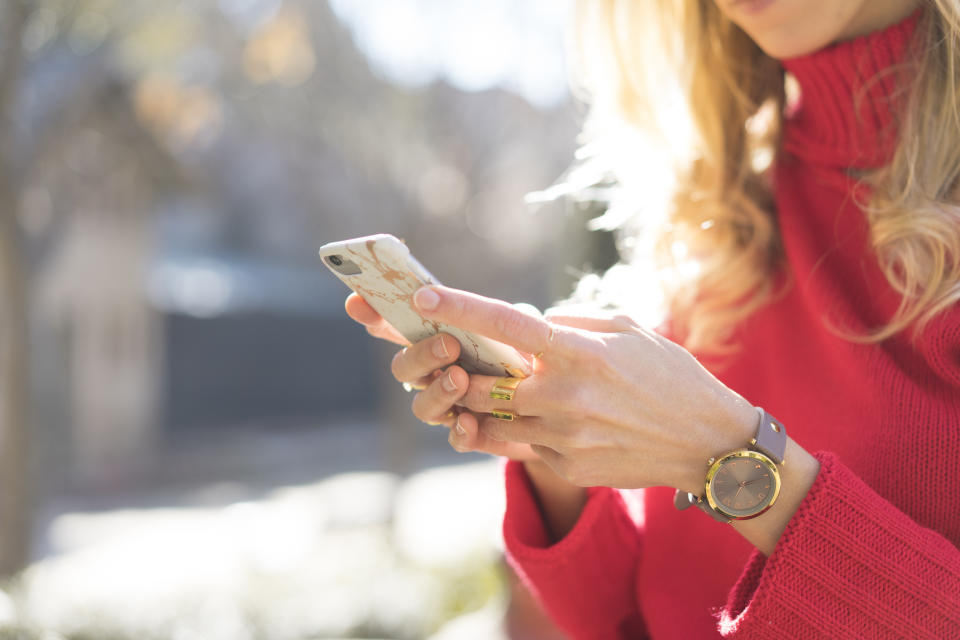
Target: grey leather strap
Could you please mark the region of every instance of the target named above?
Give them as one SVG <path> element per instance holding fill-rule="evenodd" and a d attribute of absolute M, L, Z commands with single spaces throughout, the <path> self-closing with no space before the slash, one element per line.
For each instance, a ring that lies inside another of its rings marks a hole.
<path fill-rule="evenodd" d="M 760 421 L 756 435 L 750 444 L 755 448 L 766 455 L 778 464 L 782 464 L 787 440 L 785 430 L 781 423 L 760 407 L 756 407 L 760 417 Z"/>
<path fill-rule="evenodd" d="M 783 424 L 760 407 L 755 407 L 760 418 L 756 434 L 749 444 L 779 465 L 783 463 L 787 439 Z M 712 509 L 705 497 L 700 497 L 678 489 L 675 493 L 674 504 L 678 510 L 683 510 L 693 505 L 697 506 L 706 513 L 719 522 L 730 523 L 733 519 Z"/>

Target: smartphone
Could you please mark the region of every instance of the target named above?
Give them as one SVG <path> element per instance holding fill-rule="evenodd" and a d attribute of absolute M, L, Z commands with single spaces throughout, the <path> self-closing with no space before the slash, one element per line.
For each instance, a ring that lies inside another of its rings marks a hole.
<path fill-rule="evenodd" d="M 363 298 L 412 344 L 438 333 L 449 333 L 461 343 L 461 358 L 456 362 L 468 372 L 496 376 L 526 377 L 532 373 L 531 363 L 516 349 L 492 339 L 421 317 L 413 301 L 413 295 L 422 285 L 441 283 L 412 256 L 409 249 L 400 239 L 388 234 L 377 234 L 323 245 L 319 251 L 323 263 L 344 283 Z"/>

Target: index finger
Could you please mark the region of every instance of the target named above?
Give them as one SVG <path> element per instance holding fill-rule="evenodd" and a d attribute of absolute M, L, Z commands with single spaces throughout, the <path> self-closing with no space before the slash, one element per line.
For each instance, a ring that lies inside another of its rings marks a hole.
<path fill-rule="evenodd" d="M 410 342 L 390 324 L 360 296 L 356 293 L 351 293 L 345 301 L 345 310 L 352 319 L 364 325 L 371 335 L 402 345 L 406 345 Z"/>
<path fill-rule="evenodd" d="M 565 341 L 568 329 L 552 325 L 544 319 L 523 312 L 506 302 L 438 285 L 421 287 L 414 295 L 414 301 L 419 311 L 424 317 L 482 335 L 511 346 L 527 353 L 538 354 L 546 351 Z"/>

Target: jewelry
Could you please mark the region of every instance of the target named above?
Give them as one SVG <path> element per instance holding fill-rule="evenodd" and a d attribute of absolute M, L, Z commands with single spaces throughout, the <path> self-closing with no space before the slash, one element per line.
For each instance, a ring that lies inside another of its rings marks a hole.
<path fill-rule="evenodd" d="M 512 411 L 508 410 L 491 410 L 491 415 L 495 418 L 506 421 L 512 421 L 519 417 L 519 415 Z"/>
<path fill-rule="evenodd" d="M 548 345 L 552 345 L 557 334 L 556 329 L 553 325 L 549 325 Z M 534 353 L 534 358 L 541 359 L 543 358 L 545 351 L 541 351 L 535 354 Z"/>
<path fill-rule="evenodd" d="M 412 384 L 408 382 L 403 382 L 402 386 L 405 391 L 409 393 L 415 390 L 421 391 L 427 388 L 423 385 L 418 385 Z"/>
<path fill-rule="evenodd" d="M 452 409 L 443 416 L 441 421 L 427 421 L 427 425 L 435 426 L 444 425 L 443 420 L 447 420 L 457 415 Z"/>
<path fill-rule="evenodd" d="M 489 394 L 490 399 L 512 401 L 516 390 L 522 379 L 517 377 L 501 377 L 496 379 L 494 385 Z"/>

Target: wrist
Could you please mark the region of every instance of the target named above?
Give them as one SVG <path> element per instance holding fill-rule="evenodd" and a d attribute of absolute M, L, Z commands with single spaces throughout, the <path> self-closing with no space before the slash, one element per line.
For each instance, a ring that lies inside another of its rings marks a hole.
<path fill-rule="evenodd" d="M 586 492 L 583 488 L 573 484 L 558 474 L 540 458 L 535 460 L 524 460 L 523 463 L 526 473 L 535 486 L 542 489 L 550 489 L 552 493 L 566 490 L 569 493 L 575 493 Z"/>
<path fill-rule="evenodd" d="M 530 480 L 548 535 L 552 542 L 557 542 L 573 529 L 587 501 L 587 490 L 571 483 L 560 476 L 541 460 L 524 460 L 524 467 Z"/>
<path fill-rule="evenodd" d="M 788 437 L 782 472 L 782 490 L 776 504 L 768 511 L 759 517 L 751 520 L 735 521 L 731 523 L 734 528 L 765 555 L 770 555 L 787 525 L 794 515 L 809 492 L 817 477 L 820 467 L 819 461 L 794 441 Z"/>
<path fill-rule="evenodd" d="M 706 475 L 712 461 L 731 451 L 747 447 L 757 430 L 758 416 L 756 408 L 737 394 L 734 399 L 723 410 L 714 412 L 705 435 L 692 452 L 675 487 L 681 490 L 698 496 L 703 494 Z"/>

